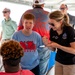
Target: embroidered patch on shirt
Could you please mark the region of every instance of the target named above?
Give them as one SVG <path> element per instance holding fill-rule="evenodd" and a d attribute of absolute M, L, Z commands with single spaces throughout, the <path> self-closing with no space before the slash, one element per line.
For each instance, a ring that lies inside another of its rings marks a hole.
<path fill-rule="evenodd" d="M 67 39 L 67 34 L 65 32 L 62 36 L 63 39 Z"/>
<path fill-rule="evenodd" d="M 58 36 L 54 36 L 51 38 L 58 39 Z"/>

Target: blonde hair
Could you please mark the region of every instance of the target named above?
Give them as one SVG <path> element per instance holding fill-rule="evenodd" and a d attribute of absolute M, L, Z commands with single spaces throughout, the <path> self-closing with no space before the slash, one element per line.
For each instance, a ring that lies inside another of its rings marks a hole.
<path fill-rule="evenodd" d="M 57 10 L 55 11 L 54 11 L 49 14 L 49 18 L 52 19 L 56 20 L 58 22 L 62 20 L 62 26 L 70 26 L 69 22 L 69 18 L 68 15 L 63 14 L 61 11 Z"/>

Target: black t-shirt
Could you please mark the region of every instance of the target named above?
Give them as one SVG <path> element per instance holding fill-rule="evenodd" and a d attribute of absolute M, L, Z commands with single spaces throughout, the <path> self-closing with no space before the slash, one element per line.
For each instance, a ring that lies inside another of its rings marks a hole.
<path fill-rule="evenodd" d="M 55 42 L 63 46 L 70 47 L 70 43 L 73 42 L 75 42 L 75 36 L 74 29 L 70 26 L 64 26 L 63 31 L 63 33 L 59 35 L 58 34 L 57 32 L 52 29 L 50 29 L 50 40 Z M 57 61 L 61 63 L 61 64 L 70 65 L 75 64 L 75 55 L 74 54 L 68 53 L 67 52 L 60 50 L 62 49 L 57 49 L 56 60 Z"/>

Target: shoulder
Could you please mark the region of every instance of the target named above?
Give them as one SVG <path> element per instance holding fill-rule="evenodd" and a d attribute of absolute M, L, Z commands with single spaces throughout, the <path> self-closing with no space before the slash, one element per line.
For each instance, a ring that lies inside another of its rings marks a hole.
<path fill-rule="evenodd" d="M 32 11 L 33 11 L 33 9 L 30 9 L 25 12 Z"/>
<path fill-rule="evenodd" d="M 34 10 L 32 9 L 30 9 L 24 12 L 25 13 L 30 13 Z"/>
<path fill-rule="evenodd" d="M 66 26 L 65 28 L 64 26 L 64 31 L 69 34 L 74 34 L 75 32 L 74 28 L 70 26 Z"/>
<path fill-rule="evenodd" d="M 12 20 L 11 19 L 11 24 L 13 27 L 17 27 L 17 25 L 16 21 Z"/>
<path fill-rule="evenodd" d="M 74 28 L 70 26 L 65 26 L 64 29 L 68 31 L 73 30 L 74 30 Z"/>
<path fill-rule="evenodd" d="M 0 72 L 0 75 L 5 75 L 7 73 L 3 72 Z"/>
<path fill-rule="evenodd" d="M 12 73 L 0 72 L 0 75 L 12 75 Z"/>
<path fill-rule="evenodd" d="M 14 34 L 13 32 L 12 39 L 18 40 L 19 37 L 22 37 L 22 33 L 20 31 L 16 31 Z"/>
<path fill-rule="evenodd" d="M 50 32 L 51 33 L 55 32 L 51 27 Z"/>
<path fill-rule="evenodd" d="M 43 10 L 45 13 L 49 14 L 49 12 L 45 10 Z"/>
<path fill-rule="evenodd" d="M 34 31 L 33 30 L 33 34 L 37 36 L 41 36 L 38 32 Z"/>
<path fill-rule="evenodd" d="M 22 34 L 21 31 L 20 29 L 20 31 L 16 31 L 13 35 L 21 35 Z"/>
<path fill-rule="evenodd" d="M 1 23 L 5 22 L 5 20 L 2 20 Z"/>
<path fill-rule="evenodd" d="M 43 38 L 41 36 L 38 32 L 34 31 L 33 30 L 32 36 L 35 37 L 35 38 L 40 40 L 41 39 Z"/>
<path fill-rule="evenodd" d="M 68 13 L 68 16 L 71 18 L 75 18 L 75 16 L 72 15 Z"/>
<path fill-rule="evenodd" d="M 14 33 L 18 34 L 22 33 L 22 30 L 18 30 L 20 31 L 17 31 Z"/>
<path fill-rule="evenodd" d="M 29 70 L 22 70 L 22 73 L 26 75 L 35 75 Z"/>
<path fill-rule="evenodd" d="M 16 23 L 16 21 L 12 20 L 11 19 L 12 23 Z"/>
<path fill-rule="evenodd" d="M 39 8 L 37 9 L 40 10 L 43 14 L 47 14 L 48 16 L 49 12 L 43 9 Z"/>

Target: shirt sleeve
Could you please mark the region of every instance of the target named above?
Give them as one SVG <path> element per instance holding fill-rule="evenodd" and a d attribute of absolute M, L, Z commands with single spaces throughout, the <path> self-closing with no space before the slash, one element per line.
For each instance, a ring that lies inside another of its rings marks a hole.
<path fill-rule="evenodd" d="M 29 70 L 22 70 L 22 73 L 28 75 L 36 75 L 34 73 Z"/>
<path fill-rule="evenodd" d="M 39 33 L 37 37 L 38 47 L 39 47 L 45 44 L 43 42 L 42 39 L 42 38 L 40 34 Z"/>
<path fill-rule="evenodd" d="M 52 37 L 53 35 L 52 36 L 53 30 L 51 28 L 49 33 L 50 37 L 49 40 L 53 41 Z"/>
<path fill-rule="evenodd" d="M 12 21 L 12 26 L 15 31 L 17 30 L 17 23 L 14 21 Z"/>
<path fill-rule="evenodd" d="M 13 40 L 18 40 L 17 32 L 15 32 L 12 37 Z"/>
<path fill-rule="evenodd" d="M 68 42 L 70 42 L 68 43 L 75 42 L 75 31 L 72 27 L 68 29 Z"/>

